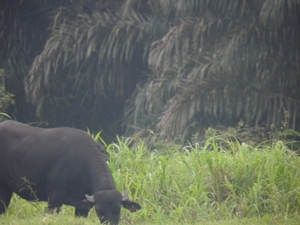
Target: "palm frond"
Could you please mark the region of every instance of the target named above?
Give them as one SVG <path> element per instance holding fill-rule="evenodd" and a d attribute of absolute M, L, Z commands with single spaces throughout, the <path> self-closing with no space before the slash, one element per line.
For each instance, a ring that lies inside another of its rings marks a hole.
<path fill-rule="evenodd" d="M 128 80 L 129 77 L 128 68 L 124 63 L 129 64 L 131 60 L 136 60 L 135 54 L 141 52 L 142 43 L 146 34 L 147 19 L 137 14 L 131 13 L 127 18 L 123 20 L 117 15 L 95 12 L 92 16 L 86 15 L 81 15 L 74 20 L 72 15 L 67 9 L 63 8 L 55 17 L 55 21 L 60 21 L 59 23 L 55 22 L 53 27 L 51 36 L 46 45 L 44 50 L 35 60 L 31 69 L 26 83 L 28 96 L 35 102 L 42 96 L 44 91 L 52 85 L 57 76 L 62 76 L 74 84 L 72 89 L 77 90 L 81 88 L 85 85 L 89 85 L 90 95 L 107 93 L 109 89 L 117 90 L 116 95 L 120 96 L 126 92 L 125 89 L 130 88 Z M 126 36 L 126 42 L 123 41 Z"/>
<path fill-rule="evenodd" d="M 299 32 L 297 28 L 298 21 L 286 25 L 286 20 L 299 18 L 299 12 L 294 14 L 288 19 L 279 17 L 280 22 L 274 22 L 265 19 L 273 16 L 277 13 L 281 13 L 282 7 L 287 10 L 287 5 L 299 8 L 299 2 L 293 1 L 286 2 L 282 1 L 231 1 L 199 1 L 198 7 L 206 10 L 197 9 L 201 14 L 196 17 L 186 15 L 178 0 L 172 7 L 168 7 L 172 1 L 156 1 L 168 16 L 172 14 L 181 15 L 176 24 L 170 28 L 162 38 L 152 44 L 148 62 L 153 72 L 140 92 L 136 95 L 134 121 L 135 126 L 144 123 L 138 121 L 146 115 L 155 117 L 154 123 L 162 138 L 172 138 L 184 134 L 187 128 L 197 123 L 202 127 L 214 124 L 230 124 L 234 121 L 243 120 L 252 125 L 273 124 L 280 126 L 285 113 L 290 113 L 290 126 L 295 128 L 297 117 L 297 112 L 300 106 L 299 97 L 299 49 Z M 273 4 L 272 10 L 267 11 L 267 4 Z M 166 95 L 164 94 L 168 87 L 172 94 Z M 148 106 L 153 105 L 159 106 L 154 109 Z M 195 8 L 188 14 L 193 15 Z M 267 27 L 270 22 L 274 25 Z"/>

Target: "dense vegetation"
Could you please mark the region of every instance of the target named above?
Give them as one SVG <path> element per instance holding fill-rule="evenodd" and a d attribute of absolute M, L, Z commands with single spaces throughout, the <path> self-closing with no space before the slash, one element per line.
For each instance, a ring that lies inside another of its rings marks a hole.
<path fill-rule="evenodd" d="M 135 137 L 120 139 L 106 147 L 111 155 L 110 167 L 120 190 L 126 184 L 133 199 L 142 204 L 143 210 L 133 215 L 123 211 L 122 224 L 277 224 L 297 224 L 299 219 L 300 183 L 299 142 L 288 142 L 292 136 L 299 136 L 300 104 L 300 0 L 148 0 L 10 0 L 0 2 L 0 74 L 6 77 L 1 81 L 0 98 L 0 114 L 7 110 L 12 117 L 22 122 L 49 122 L 49 126 L 70 126 L 93 131 L 103 130 L 102 135 L 105 140 L 114 141 L 117 134 Z M 28 203 L 15 196 L 6 214 L 1 217 L 0 224 L 82 224 L 99 223 L 94 211 L 87 220 L 73 218 L 73 209 L 65 206 L 61 215 L 44 215 L 45 203 Z M 16 104 L 12 108 L 13 98 Z"/>
<path fill-rule="evenodd" d="M 121 220 L 123 224 L 232 224 L 297 224 L 299 220 L 300 192 L 300 160 L 294 151 L 290 151 L 282 141 L 276 141 L 270 144 L 262 144 L 256 147 L 251 147 L 245 143 L 227 140 L 217 136 L 209 139 L 203 145 L 187 146 L 183 148 L 171 143 L 160 143 L 160 149 L 155 148 L 150 151 L 142 140 L 135 138 L 119 139 L 117 143 L 108 145 L 107 148 L 112 157 L 109 164 L 119 190 L 123 190 L 123 185 L 127 186 L 131 198 L 140 203 L 143 209 L 133 215 L 123 209 Z M 73 208 L 65 206 L 61 215 L 48 215 L 44 213 L 45 203 L 29 203 L 14 197 L 12 202 L 6 214 L 1 217 L 0 224 L 99 224 L 98 219 L 93 209 L 88 219 L 73 218 Z"/>
<path fill-rule="evenodd" d="M 49 122 L 49 126 L 69 125 L 83 129 L 87 127 L 95 131 L 103 130 L 104 137 L 114 138 L 116 133 L 130 135 L 135 132 L 150 129 L 158 133 L 160 139 L 173 139 L 180 136 L 186 140 L 210 126 L 236 126 L 241 120 L 251 126 L 269 125 L 279 128 L 284 117 L 288 118 L 287 125 L 292 129 L 299 131 L 300 85 L 300 66 L 299 62 L 300 38 L 300 0 L 294 0 L 168 0 L 26 0 L 12 0 L 0 2 L 0 67 L 5 70 L 5 81 L 7 90 L 15 95 L 16 105 L 15 115 L 18 120 L 25 122 L 36 120 Z"/>
<path fill-rule="evenodd" d="M 7 113 L 6 115 L 6 111 L 8 107 L 13 105 L 14 103 L 13 97 L 15 97 L 11 94 L 6 92 L 4 85 L 4 70 L 1 70 L 0 68 L 0 122 L 5 119 L 10 118 L 10 117 Z"/>

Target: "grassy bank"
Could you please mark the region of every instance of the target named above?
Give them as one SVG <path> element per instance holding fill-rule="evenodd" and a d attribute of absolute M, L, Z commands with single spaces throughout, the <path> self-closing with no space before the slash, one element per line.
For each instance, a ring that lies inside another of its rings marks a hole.
<path fill-rule="evenodd" d="M 270 145 L 263 145 L 253 148 L 245 144 L 240 144 L 234 141 L 223 140 L 221 145 L 216 138 L 212 138 L 202 146 L 188 146 L 183 149 L 179 149 L 174 145 L 161 145 L 159 149 L 149 151 L 142 141 L 130 139 L 119 140 L 118 144 L 112 144 L 107 147 L 111 155 L 111 160 L 109 164 L 119 190 L 126 185 L 132 199 L 140 203 L 144 209 L 136 213 L 131 214 L 123 209 L 122 213 L 121 224 L 205 224 L 209 225 L 218 224 L 298 224 L 300 199 L 300 163 L 299 158 L 295 153 L 288 150 L 284 143 L 280 141 Z M 29 203 L 18 198 L 14 197 L 6 214 L 1 217 L 0 224 L 100 224 L 93 209 L 88 219 L 73 218 L 74 209 L 70 207 L 64 207 L 61 215 L 49 215 L 44 213 L 45 203 Z"/>

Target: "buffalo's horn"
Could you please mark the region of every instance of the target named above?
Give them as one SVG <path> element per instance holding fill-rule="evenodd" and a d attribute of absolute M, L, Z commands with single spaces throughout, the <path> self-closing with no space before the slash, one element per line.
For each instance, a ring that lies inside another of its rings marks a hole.
<path fill-rule="evenodd" d="M 124 201 L 128 199 L 128 192 L 126 186 L 124 186 L 124 190 L 122 194 L 122 201 Z"/>
<path fill-rule="evenodd" d="M 93 195 L 90 196 L 86 194 L 85 196 L 88 201 L 94 203 L 95 202 L 94 197 Z"/>

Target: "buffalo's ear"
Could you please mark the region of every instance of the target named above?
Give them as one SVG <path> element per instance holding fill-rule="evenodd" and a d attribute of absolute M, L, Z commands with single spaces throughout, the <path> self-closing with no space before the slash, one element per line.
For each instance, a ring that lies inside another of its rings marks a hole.
<path fill-rule="evenodd" d="M 121 203 L 123 207 L 127 209 L 131 212 L 136 212 L 136 211 L 141 209 L 141 206 L 139 204 L 128 199 L 124 200 Z"/>

